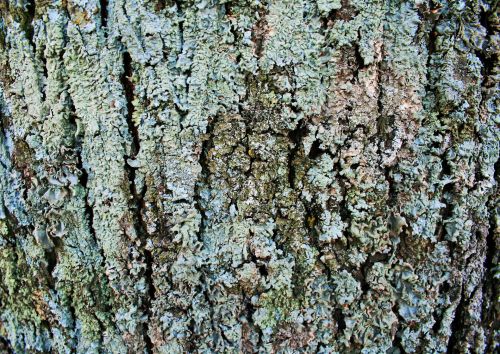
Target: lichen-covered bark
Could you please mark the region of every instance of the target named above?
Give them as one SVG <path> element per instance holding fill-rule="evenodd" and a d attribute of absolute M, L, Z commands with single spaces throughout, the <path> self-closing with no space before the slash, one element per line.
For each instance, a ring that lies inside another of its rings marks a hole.
<path fill-rule="evenodd" d="M 497 1 L 395 0 L 172 0 L 8 0 L 0 3 L 0 352 L 169 353 L 199 352 L 250 353 L 492 353 L 499 349 L 499 243 L 500 43 Z"/>

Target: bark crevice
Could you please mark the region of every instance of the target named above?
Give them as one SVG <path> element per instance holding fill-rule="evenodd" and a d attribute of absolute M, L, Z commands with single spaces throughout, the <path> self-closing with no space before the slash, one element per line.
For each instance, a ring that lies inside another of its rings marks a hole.
<path fill-rule="evenodd" d="M 99 8 L 100 14 L 100 16 L 101 26 L 104 30 L 105 29 L 107 28 L 108 14 L 108 0 L 99 0 L 100 10 Z"/>
<path fill-rule="evenodd" d="M 152 317 L 152 310 L 151 306 L 155 298 L 155 289 L 153 279 L 153 256 L 147 245 L 149 239 L 147 229 L 147 225 L 143 216 L 145 205 L 146 186 L 139 188 L 136 182 L 136 168 L 131 165 L 130 160 L 135 160 L 140 150 L 140 135 L 138 127 L 134 119 L 135 108 L 134 103 L 133 64 L 132 59 L 129 52 L 125 51 L 122 53 L 123 59 L 123 72 L 121 77 L 121 81 L 123 88 L 126 101 L 126 121 L 130 135 L 132 139 L 130 151 L 130 156 L 125 156 L 125 169 L 127 173 L 130 190 L 131 200 L 131 208 L 134 227 L 140 240 L 141 244 L 140 248 L 145 266 L 143 275 L 147 286 L 147 292 L 144 294 L 142 308 L 149 318 L 144 324 L 143 336 L 147 352 L 152 353 L 154 348 L 149 333 L 149 321 Z"/>

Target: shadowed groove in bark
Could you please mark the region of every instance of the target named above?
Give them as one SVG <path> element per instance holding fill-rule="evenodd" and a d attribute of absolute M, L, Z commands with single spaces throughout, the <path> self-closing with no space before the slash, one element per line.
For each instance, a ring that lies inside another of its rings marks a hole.
<path fill-rule="evenodd" d="M 7 338 L 0 336 L 0 351 L 5 352 L 3 353 L 13 354 L 12 345 L 11 347 L 10 343 Z"/>
<path fill-rule="evenodd" d="M 306 211 L 304 218 L 304 226 L 307 231 L 308 229 L 308 235 L 310 239 L 310 244 L 317 250 L 318 254 L 316 258 L 318 263 L 321 265 L 328 279 L 332 279 L 331 271 L 327 264 L 322 260 L 324 253 L 320 244 L 319 239 L 319 235 L 316 226 L 317 223 L 320 218 L 320 208 L 309 203 L 304 203 Z"/>
<path fill-rule="evenodd" d="M 184 23 L 185 19 L 182 7 L 182 0 L 173 0 L 172 3 L 175 7 L 176 12 L 179 37 L 179 52 L 183 53 L 185 49 L 184 27 Z M 175 102 L 174 106 L 177 113 L 179 114 L 181 127 L 183 126 L 183 122 L 188 113 L 187 108 L 179 104 L 179 102 Z M 185 88 L 184 93 L 186 96 L 189 95 L 190 84 L 191 70 L 191 66 L 188 69 L 182 72 L 185 83 Z"/>
<path fill-rule="evenodd" d="M 254 323 L 253 316 L 254 315 L 256 310 L 251 301 L 251 299 L 246 299 L 244 303 L 245 305 L 245 318 L 247 319 L 249 327 L 254 330 L 257 331 L 258 337 L 258 345 L 262 344 L 262 338 L 263 334 L 262 331 L 259 326 L 258 326 Z M 244 294 L 243 293 L 242 296 L 244 300 L 245 298 Z"/>
<path fill-rule="evenodd" d="M 213 148 L 213 135 L 215 127 L 218 121 L 218 116 L 209 119 L 202 142 L 200 154 L 198 160 L 201 170 L 198 181 L 195 183 L 194 206 L 201 216 L 198 230 L 196 236 L 198 242 L 203 243 L 207 219 L 205 208 L 202 202 L 201 192 L 203 188 L 207 188 L 210 184 L 209 179 L 210 175 L 209 158 L 210 149 Z M 200 273 L 201 283 L 198 287 L 197 291 L 203 294 L 204 299 L 209 305 L 209 313 L 212 335 L 212 337 L 216 335 L 214 319 L 214 308 L 210 293 L 211 289 L 208 285 L 207 278 L 210 271 L 208 268 L 202 267 Z M 193 328 L 190 328 L 191 332 L 191 338 L 196 338 Z"/>
<path fill-rule="evenodd" d="M 500 306 L 497 300 L 499 296 L 499 287 L 495 278 L 498 277 L 499 269 L 498 263 L 499 259 L 499 236 L 496 223 L 494 210 L 500 208 L 492 198 L 489 202 L 491 209 L 486 238 L 486 256 L 484 262 L 485 273 L 484 273 L 482 290 L 485 297 L 482 308 L 481 318 L 483 326 L 489 330 L 490 340 L 486 342 L 485 352 L 489 352 L 494 350 L 494 342 L 495 332 L 500 331 L 500 321 L 498 315 L 500 311 Z M 495 164 L 495 170 L 494 174 L 497 185 L 500 185 L 500 158 Z"/>
<path fill-rule="evenodd" d="M 148 237 L 147 226 L 143 218 L 143 212 L 145 204 L 144 199 L 146 192 L 146 185 L 139 191 L 136 182 L 136 175 L 135 168 L 129 164 L 129 159 L 135 159 L 140 150 L 140 141 L 139 130 L 133 119 L 135 110 L 134 103 L 134 85 L 132 81 L 133 73 L 132 60 L 129 52 L 124 51 L 122 55 L 123 63 L 123 71 L 121 79 L 126 101 L 126 120 L 129 132 L 132 139 L 130 156 L 125 156 L 125 169 L 127 172 L 132 204 L 131 209 L 133 216 L 134 229 L 135 229 L 141 242 L 141 251 L 144 258 L 145 265 L 144 276 L 148 290 L 144 297 L 144 302 L 142 306 L 148 317 L 144 324 L 143 334 L 147 353 L 153 353 L 153 345 L 149 333 L 149 326 L 148 322 L 151 317 L 151 304 L 155 298 L 155 291 L 153 283 L 153 259 L 151 251 L 147 247 Z"/>
<path fill-rule="evenodd" d="M 493 51 L 488 52 L 487 53 L 483 47 L 482 50 L 476 50 L 475 54 L 479 59 L 483 65 L 482 72 L 483 80 L 481 86 L 488 87 L 492 87 L 496 81 L 491 77 L 492 72 L 495 67 L 495 55 L 498 63 L 498 58 L 500 54 Z M 481 11 L 479 17 L 479 21 L 482 26 L 486 31 L 486 41 L 485 45 L 489 44 L 493 39 L 492 35 L 494 34 L 493 26 L 495 26 L 492 22 L 491 18 L 495 13 L 498 9 L 498 2 L 496 2 L 489 11 Z"/>
<path fill-rule="evenodd" d="M 396 334 L 393 342 L 393 346 L 399 350 L 399 354 L 404 354 L 408 353 L 403 349 L 401 338 L 398 334 Z"/>
<path fill-rule="evenodd" d="M 167 1 L 165 0 L 156 0 L 155 5 L 154 7 L 155 11 L 159 12 L 163 10 L 164 10 L 167 5 Z"/>
<path fill-rule="evenodd" d="M 254 55 L 258 58 L 262 57 L 264 49 L 264 45 L 266 38 L 266 34 L 268 30 L 267 27 L 267 21 L 266 17 L 267 15 L 267 11 L 266 7 L 269 6 L 265 3 L 261 5 L 258 11 L 259 18 L 255 25 L 254 29 L 252 31 L 252 40 L 254 44 Z"/>
<path fill-rule="evenodd" d="M 108 16 L 108 0 L 99 0 L 100 10 L 100 14 L 101 26 L 104 28 L 108 27 L 107 26 Z"/>
<path fill-rule="evenodd" d="M 30 42 L 33 47 L 33 49 L 35 49 L 35 45 L 33 40 L 34 38 L 34 34 L 33 21 L 35 17 L 36 9 L 36 1 L 34 0 L 30 0 L 26 1 L 24 16 L 26 36 L 27 38 Z M 6 1 L 9 2 L 11 1 Z"/>
<path fill-rule="evenodd" d="M 454 193 L 454 182 L 450 182 L 443 186 L 441 199 L 440 201 L 444 206 L 440 211 L 441 221 L 437 228 L 436 232 L 436 236 L 438 240 L 445 240 L 446 235 L 447 233 L 446 228 L 446 224 L 447 220 L 453 216 L 453 202 L 452 204 Z M 449 164 L 446 159 L 446 152 L 441 156 L 442 162 L 442 166 L 441 177 L 447 176 L 451 176 L 452 172 Z"/>
<path fill-rule="evenodd" d="M 473 296 L 473 292 L 470 298 L 466 300 L 464 293 L 464 287 L 462 283 L 460 287 L 459 300 L 457 306 L 454 312 L 454 318 L 450 326 L 451 332 L 446 349 L 446 353 L 449 354 L 456 353 L 459 349 L 462 344 L 463 334 L 463 327 L 465 318 L 465 314 L 467 310 L 469 301 Z"/>
<path fill-rule="evenodd" d="M 500 330 L 500 322 L 499 318 L 500 308 L 498 301 L 499 293 L 500 288 L 498 284 L 499 266 L 499 244 L 500 236 L 498 233 L 499 211 L 498 198 L 490 197 L 488 201 L 489 210 L 488 228 L 486 232 L 486 254 L 484 262 L 484 273 L 482 289 L 485 299 L 483 300 L 481 317 L 483 326 L 488 329 L 489 339 L 486 343 L 485 352 L 495 351 L 495 340 Z M 499 53 L 494 51 L 490 48 L 484 48 L 480 51 L 475 51 L 483 66 L 481 86 L 488 88 L 482 90 L 481 103 L 483 107 L 486 93 L 490 88 L 495 88 L 496 79 L 498 76 Z M 481 11 L 479 18 L 479 22 L 486 30 L 486 45 L 495 43 L 494 36 L 498 36 L 499 23 L 498 16 L 498 2 L 493 2 L 489 11 Z M 493 166 L 494 170 L 493 174 L 497 187 L 497 193 L 500 185 L 500 158 L 499 157 Z"/>
<path fill-rule="evenodd" d="M 325 150 L 320 147 L 321 143 L 322 142 L 318 139 L 317 139 L 312 143 L 308 156 L 308 158 L 314 160 L 321 156 L 323 154 L 329 154 L 331 153 L 327 150 Z"/>
<path fill-rule="evenodd" d="M 292 145 L 289 151 L 288 158 L 288 177 L 289 187 L 293 189 L 295 188 L 296 180 L 296 175 L 295 164 L 300 163 L 300 161 L 296 161 L 298 152 L 302 149 L 302 140 L 307 133 L 307 127 L 305 123 L 301 120 L 297 125 L 295 129 L 290 131 L 288 134 L 289 139 Z"/>
<path fill-rule="evenodd" d="M 437 42 L 438 35 L 437 30 L 438 24 L 442 23 L 441 16 L 441 8 L 429 8 L 431 9 L 421 10 L 422 16 L 429 25 L 430 28 L 427 34 L 427 59 L 426 68 L 427 66 L 426 75 L 426 90 L 427 92 L 431 91 L 434 86 L 434 84 L 431 80 L 432 63 L 433 59 L 436 54 L 437 50 Z"/>
<path fill-rule="evenodd" d="M 121 78 L 121 82 L 124 90 L 126 102 L 126 119 L 128 127 L 130 133 L 132 138 L 131 149 L 131 158 L 135 158 L 140 148 L 139 134 L 138 129 L 133 120 L 133 116 L 135 109 L 133 101 L 134 99 L 134 85 L 132 81 L 132 60 L 130 55 L 127 51 L 123 51 L 123 66 L 124 70 Z"/>

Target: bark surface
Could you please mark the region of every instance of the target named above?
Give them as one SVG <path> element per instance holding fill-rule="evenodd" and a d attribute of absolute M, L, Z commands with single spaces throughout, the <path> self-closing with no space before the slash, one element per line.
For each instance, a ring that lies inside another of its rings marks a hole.
<path fill-rule="evenodd" d="M 492 353 L 499 348 L 499 246 L 500 39 L 497 1 L 477 0 L 234 0 L 10 0 L 0 2 L 0 352 L 111 353 L 300 353 Z"/>

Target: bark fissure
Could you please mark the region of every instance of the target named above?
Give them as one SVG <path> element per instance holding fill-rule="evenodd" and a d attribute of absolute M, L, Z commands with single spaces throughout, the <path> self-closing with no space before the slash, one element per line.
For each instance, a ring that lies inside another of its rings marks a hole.
<path fill-rule="evenodd" d="M 34 40 L 34 33 L 33 20 L 35 19 L 36 7 L 36 1 L 34 0 L 28 0 L 25 6 L 26 11 L 23 15 L 22 13 L 25 28 L 26 36 L 32 46 L 33 50 L 34 52 L 36 48 L 36 46 Z"/>
<path fill-rule="evenodd" d="M 488 88 L 493 86 L 495 82 L 491 75 L 495 66 L 498 62 L 499 54 L 492 51 L 487 51 L 486 48 L 481 48 L 481 50 L 476 50 L 475 53 L 481 62 L 483 67 L 482 72 L 483 79 L 482 80 L 481 86 Z M 493 38 L 492 36 L 498 32 L 498 28 L 496 29 L 493 27 L 495 26 L 492 22 L 495 20 L 490 20 L 490 17 L 493 16 L 495 10 L 498 5 L 492 5 L 494 7 L 488 11 L 481 11 L 479 18 L 480 23 L 486 31 L 485 41 L 485 45 L 488 45 Z"/>
<path fill-rule="evenodd" d="M 108 15 L 108 1 L 106 0 L 99 0 L 100 9 L 100 13 L 101 27 L 105 29 L 107 27 Z"/>
<path fill-rule="evenodd" d="M 486 237 L 486 253 L 484 261 L 484 273 L 482 283 L 482 291 L 484 295 L 482 306 L 481 321 L 491 339 L 486 342 L 485 352 L 489 352 L 493 350 L 495 345 L 494 342 L 496 334 L 500 329 L 500 322 L 498 318 L 499 306 L 497 301 L 499 294 L 499 288 L 494 279 L 498 276 L 498 265 L 499 255 L 497 221 L 498 215 L 491 211 L 490 215 Z M 500 158 L 495 165 L 495 171 L 494 175 L 497 186 L 500 185 Z M 492 210 L 499 207 L 495 203 L 494 198 L 490 198 L 488 205 L 490 205 Z"/>
<path fill-rule="evenodd" d="M 195 186 L 194 201 L 195 201 L 194 206 L 201 216 L 196 234 L 197 241 L 203 244 L 203 240 L 205 231 L 207 218 L 204 206 L 203 207 L 201 192 L 202 188 L 207 188 L 210 184 L 209 179 L 210 175 L 209 160 L 209 153 L 213 143 L 213 130 L 216 125 L 218 117 L 213 117 L 212 121 L 208 122 L 205 135 L 202 141 L 200 153 L 198 160 L 201 170 L 198 181 Z M 202 293 L 205 300 L 210 306 L 209 313 L 210 322 L 212 330 L 212 336 L 216 335 L 216 330 L 214 315 L 214 307 L 211 299 L 208 279 L 210 270 L 203 266 L 201 268 L 201 279 L 200 292 Z"/>
<path fill-rule="evenodd" d="M 307 133 L 307 125 L 302 121 L 298 121 L 296 128 L 288 133 L 288 136 L 292 146 L 289 151 L 288 158 L 288 177 L 289 187 L 293 189 L 295 188 L 295 165 L 299 161 L 295 161 L 297 157 L 298 152 L 300 151 L 301 147 L 302 140 Z"/>
<path fill-rule="evenodd" d="M 2 336 L 0 336 L 0 350 L 5 351 L 5 353 L 12 354 L 14 353 L 12 349 L 12 346 L 7 338 L 5 338 Z"/>
<path fill-rule="evenodd" d="M 254 54 L 257 58 L 261 58 L 263 54 L 264 48 L 264 43 L 266 39 L 266 35 L 268 31 L 267 26 L 267 21 L 266 17 L 267 15 L 266 4 L 262 4 L 258 11 L 258 20 L 255 25 L 252 31 L 252 40 L 254 44 Z"/>
<path fill-rule="evenodd" d="M 132 166 L 130 160 L 135 160 L 140 150 L 140 136 L 138 127 L 134 121 L 134 114 L 135 110 L 134 101 L 134 92 L 132 60 L 129 52 L 125 51 L 123 54 L 123 73 L 121 79 L 122 84 L 126 101 L 126 120 L 129 132 L 132 139 L 130 156 L 125 156 L 125 169 L 127 172 L 130 189 L 129 191 L 132 198 L 131 203 L 131 208 L 133 216 L 133 224 L 141 243 L 140 247 L 145 267 L 143 275 L 148 289 L 146 294 L 144 294 L 142 308 L 149 318 L 144 324 L 143 336 L 147 353 L 153 353 L 153 345 L 149 333 L 149 320 L 152 316 L 152 312 L 151 305 L 155 299 L 155 291 L 153 279 L 153 259 L 152 252 L 147 247 L 148 238 L 147 225 L 143 218 L 143 211 L 145 207 L 145 203 L 144 198 L 146 194 L 146 186 L 143 186 L 142 190 L 137 187 L 136 180 L 136 168 Z"/>
<path fill-rule="evenodd" d="M 456 353 L 457 347 L 461 344 L 462 334 L 462 327 L 464 319 L 464 314 L 466 310 L 467 312 L 468 299 L 465 298 L 463 284 L 461 284 L 458 296 L 458 303 L 454 312 L 454 318 L 450 326 L 451 331 L 451 335 L 448 340 L 446 351 L 446 353 Z"/>

